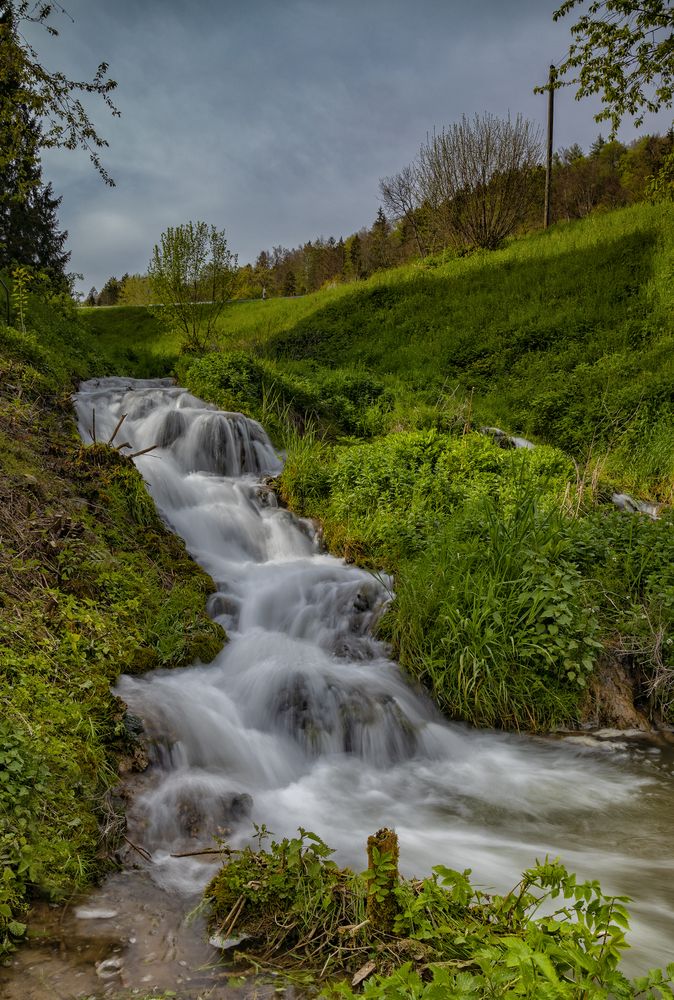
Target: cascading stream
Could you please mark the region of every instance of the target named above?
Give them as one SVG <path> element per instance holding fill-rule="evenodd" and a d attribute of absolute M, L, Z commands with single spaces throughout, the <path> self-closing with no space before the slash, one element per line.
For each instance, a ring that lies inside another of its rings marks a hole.
<path fill-rule="evenodd" d="M 211 664 L 120 679 L 116 690 L 156 744 L 156 760 L 132 809 L 153 859 L 152 874 L 164 887 L 190 893 L 201 887 L 213 871 L 200 859 L 170 857 L 205 846 L 224 830 L 234 847 L 250 840 L 254 823 L 264 824 L 278 836 L 294 835 L 299 825 L 315 831 L 337 850 L 340 862 L 363 867 L 365 837 L 383 824 L 397 828 L 403 870 L 426 874 L 434 864 L 472 868 L 479 884 L 503 891 L 538 857 L 557 856 L 584 877 L 600 878 L 604 890 L 633 896 L 634 929 L 629 964 L 639 970 L 674 958 L 674 870 L 664 852 L 671 832 L 671 759 L 655 748 L 592 749 L 583 745 L 474 730 L 443 720 L 428 699 L 408 684 L 371 631 L 388 598 L 387 582 L 321 552 L 312 525 L 279 508 L 263 477 L 278 473 L 282 465 L 260 424 L 237 414 L 219 412 L 168 381 L 104 378 L 83 383 L 75 399 L 81 435 L 87 440 L 94 408 L 98 440 L 106 440 L 125 413 L 124 436 L 134 451 L 160 446 L 135 460 L 163 517 L 218 585 L 208 610 L 225 627 L 230 640 Z"/>

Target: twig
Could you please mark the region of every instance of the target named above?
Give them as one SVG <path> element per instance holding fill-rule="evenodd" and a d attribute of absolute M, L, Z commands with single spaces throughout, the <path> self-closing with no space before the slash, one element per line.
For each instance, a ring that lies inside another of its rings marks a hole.
<path fill-rule="evenodd" d="M 127 416 L 125 412 L 120 418 L 111 436 L 108 441 L 108 445 L 112 445 L 113 442 L 120 428 Z M 119 445 L 120 448 L 126 445 Z"/>
<path fill-rule="evenodd" d="M 238 898 L 236 902 L 219 928 L 217 934 L 222 935 L 225 939 L 229 938 L 245 904 L 245 897 L 242 893 Z"/>
<path fill-rule="evenodd" d="M 169 856 L 175 858 L 190 857 L 204 855 L 226 854 L 229 855 L 238 853 L 242 853 L 240 850 L 222 847 L 224 848 L 215 848 L 203 849 L 187 852 L 173 853 Z"/>
<path fill-rule="evenodd" d="M 127 837 L 123 834 L 123 840 L 142 857 L 147 861 L 152 861 L 152 857 L 150 853 L 143 848 L 135 844 Z"/>
<path fill-rule="evenodd" d="M 134 458 L 145 454 L 154 450 L 160 446 L 158 444 L 154 444 L 154 445 L 131 454 L 126 457 Z"/>

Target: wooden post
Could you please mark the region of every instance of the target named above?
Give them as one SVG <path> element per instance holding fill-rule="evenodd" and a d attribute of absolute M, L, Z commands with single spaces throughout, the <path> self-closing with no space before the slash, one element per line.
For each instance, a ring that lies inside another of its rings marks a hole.
<path fill-rule="evenodd" d="M 369 884 L 366 913 L 372 927 L 387 933 L 392 933 L 395 916 L 398 911 L 397 902 L 393 891 L 399 880 L 398 863 L 399 851 L 397 834 L 392 830 L 383 827 L 367 839 L 368 870 L 373 873 Z"/>
<path fill-rule="evenodd" d="M 548 228 L 550 223 L 551 187 L 552 162 L 553 154 L 554 97 L 556 71 L 554 65 L 550 65 L 549 69 L 548 94 L 547 142 L 546 172 L 545 179 L 544 225 L 544 228 Z"/>

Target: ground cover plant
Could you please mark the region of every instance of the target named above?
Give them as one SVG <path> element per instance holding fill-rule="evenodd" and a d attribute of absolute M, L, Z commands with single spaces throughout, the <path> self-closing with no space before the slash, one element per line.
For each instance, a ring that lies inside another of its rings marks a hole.
<path fill-rule="evenodd" d="M 109 691 L 120 672 L 184 664 L 200 656 L 207 663 L 223 644 L 223 633 L 204 613 L 205 599 L 213 584 L 188 557 L 183 545 L 161 523 L 132 462 L 105 445 L 82 446 L 76 433 L 68 397 L 75 379 L 104 371 L 109 363 L 91 349 L 73 313 L 34 303 L 26 333 L 0 326 L 0 706 L 0 855 L 4 867 L 0 887 L 0 956 L 26 931 L 26 903 L 34 895 L 63 900 L 103 872 L 123 835 L 123 805 L 113 795 L 121 760 L 124 767 L 143 766 L 122 705 Z"/>
<path fill-rule="evenodd" d="M 631 982 L 618 969 L 629 924 L 625 898 L 605 896 L 596 881 L 580 882 L 556 860 L 545 859 L 523 873 L 522 881 L 505 895 L 488 894 L 470 883 L 470 870 L 460 872 L 439 864 L 425 880 L 400 878 L 397 868 L 397 841 L 390 831 L 378 831 L 368 842 L 370 864 L 363 874 L 340 868 L 329 858 L 333 851 L 316 835 L 300 829 L 299 836 L 262 846 L 269 833 L 262 828 L 259 848 L 234 852 L 204 892 L 211 926 L 223 939 L 243 937 L 240 958 L 260 971 L 272 969 L 289 975 L 313 973 L 313 980 L 327 980 L 319 991 L 322 997 L 442 998 L 517 997 L 583 1000 L 607 998 L 671 997 L 674 963 L 664 972 L 657 970 Z M 365 980 L 362 992 L 352 989 Z"/>

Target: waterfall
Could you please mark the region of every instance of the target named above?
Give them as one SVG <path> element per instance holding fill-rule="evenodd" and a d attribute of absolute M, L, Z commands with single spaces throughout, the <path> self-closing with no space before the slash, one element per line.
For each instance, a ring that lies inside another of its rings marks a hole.
<path fill-rule="evenodd" d="M 86 441 L 94 409 L 98 440 L 107 439 L 125 413 L 124 437 L 134 452 L 158 446 L 135 459 L 160 513 L 217 584 L 208 612 L 226 628 L 229 641 L 211 663 L 120 679 L 115 690 L 142 721 L 153 746 L 153 762 L 131 811 L 152 856 L 152 876 L 171 890 L 190 892 L 202 886 L 213 870 L 202 858 L 171 856 L 211 845 L 216 836 L 237 847 L 250 841 L 254 824 L 264 824 L 278 836 L 294 835 L 299 826 L 315 831 L 337 850 L 338 861 L 363 868 L 365 837 L 381 826 L 395 827 L 401 843 L 401 866 L 406 873 L 426 874 L 434 864 L 473 869 L 477 883 L 502 891 L 514 886 L 522 869 L 547 855 L 556 856 L 582 876 L 601 879 L 604 890 L 634 896 L 634 960 L 638 967 L 672 960 L 674 873 L 662 850 L 670 835 L 671 759 L 654 747 L 599 746 L 476 730 L 443 719 L 423 692 L 408 683 L 372 629 L 390 597 L 390 582 L 323 553 L 312 524 L 281 509 L 264 479 L 280 472 L 281 462 L 260 424 L 239 414 L 220 412 L 169 381 L 104 378 L 83 383 L 75 399 L 80 431 Z"/>

